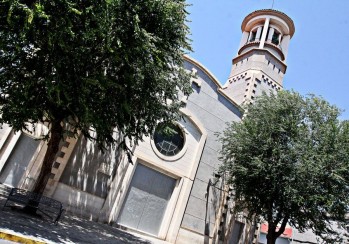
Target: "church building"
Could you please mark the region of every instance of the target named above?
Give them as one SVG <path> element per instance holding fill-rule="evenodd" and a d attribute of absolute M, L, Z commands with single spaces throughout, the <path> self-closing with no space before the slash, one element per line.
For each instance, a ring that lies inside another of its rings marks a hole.
<path fill-rule="evenodd" d="M 118 150 L 112 149 L 102 154 L 93 143 L 83 137 L 75 138 L 67 138 L 61 143 L 45 194 L 62 202 L 67 211 L 129 231 L 139 233 L 172 243 L 264 243 L 260 224 L 246 221 L 244 213 L 232 216 L 233 198 L 230 190 L 216 173 L 220 164 L 219 155 L 221 144 L 217 139 L 217 133 L 222 132 L 229 122 L 241 120 L 244 112 L 241 106 L 245 103 L 252 103 L 255 98 L 265 92 L 276 92 L 283 89 L 283 80 L 287 67 L 288 46 L 296 30 L 292 19 L 282 12 L 270 9 L 254 11 L 245 17 L 241 26 L 242 36 L 236 57 L 233 57 L 230 75 L 224 85 L 206 68 L 202 64 L 188 56 L 184 56 L 184 67 L 195 76 L 192 81 L 193 93 L 188 97 L 182 97 L 182 101 L 185 105 L 182 111 L 183 119 L 173 124 L 172 129 L 177 132 L 170 136 L 164 136 L 159 128 L 155 130 L 153 137 L 146 137 L 137 146 L 133 146 L 133 154 L 131 160 Z M 34 135 L 21 132 L 14 133 L 10 127 L 4 125 L 0 132 L 0 184 L 2 188 L 13 187 L 29 189 L 33 186 L 46 149 L 45 142 L 35 139 L 40 137 L 40 133 L 48 130 L 43 126 L 39 126 Z M 294 236 L 291 228 L 291 234 L 284 235 L 280 243 L 289 243 Z"/>

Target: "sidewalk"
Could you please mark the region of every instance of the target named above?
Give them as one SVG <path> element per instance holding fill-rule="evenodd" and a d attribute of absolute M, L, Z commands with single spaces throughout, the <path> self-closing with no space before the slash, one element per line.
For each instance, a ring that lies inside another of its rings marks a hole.
<path fill-rule="evenodd" d="M 16 243 L 33 243 L 37 244 L 46 243 L 50 244 L 53 243 L 89 243 L 93 244 L 100 243 L 110 243 L 117 244 L 121 243 L 154 244 L 166 243 L 166 242 L 151 238 L 128 233 L 111 226 L 68 215 L 65 213 L 57 226 L 45 220 L 38 219 L 16 211 L 14 211 L 9 208 L 5 208 L 3 212 L 0 210 L 0 243 L 13 243 L 1 240 L 2 239 Z M 0 199 L 0 209 L 1 209 L 4 203 L 4 199 Z"/>

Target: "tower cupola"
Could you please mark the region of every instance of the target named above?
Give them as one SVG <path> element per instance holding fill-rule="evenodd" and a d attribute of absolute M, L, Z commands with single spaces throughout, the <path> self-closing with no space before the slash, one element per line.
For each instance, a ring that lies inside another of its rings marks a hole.
<path fill-rule="evenodd" d="M 224 87 L 225 93 L 237 103 L 240 104 L 247 102 L 252 102 L 255 97 L 262 94 L 263 91 L 267 92 L 275 92 L 283 88 L 283 78 L 287 68 L 286 61 L 290 40 L 295 32 L 295 27 L 292 19 L 285 14 L 279 11 L 271 9 L 265 9 L 252 12 L 244 18 L 241 26 L 242 32 L 242 36 L 237 55 L 232 62 L 232 67 L 230 75 Z"/>
<path fill-rule="evenodd" d="M 238 53 L 238 55 L 242 55 L 250 50 L 255 48 L 267 50 L 273 54 L 282 61 L 286 62 L 285 61 L 287 55 L 289 42 L 293 35 L 295 31 L 294 23 L 287 15 L 281 12 L 274 10 L 260 10 L 252 13 L 247 16 L 242 23 L 241 28 L 243 33 Z"/>

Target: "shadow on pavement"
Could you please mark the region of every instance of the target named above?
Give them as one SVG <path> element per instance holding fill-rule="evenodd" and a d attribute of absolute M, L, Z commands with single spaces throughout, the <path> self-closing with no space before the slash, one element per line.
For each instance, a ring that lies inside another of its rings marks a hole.
<path fill-rule="evenodd" d="M 95 222 L 64 214 L 58 225 L 56 225 L 46 220 L 33 217 L 17 211 L 14 211 L 7 207 L 2 211 L 0 210 L 0 229 L 9 230 L 29 236 L 33 236 L 37 238 L 43 238 L 50 241 L 53 243 L 107 243 L 131 243 L 150 244 L 151 242 L 142 239 L 111 226 L 104 224 Z M 1 209 L 5 201 L 1 199 L 0 202 L 0 209 Z"/>

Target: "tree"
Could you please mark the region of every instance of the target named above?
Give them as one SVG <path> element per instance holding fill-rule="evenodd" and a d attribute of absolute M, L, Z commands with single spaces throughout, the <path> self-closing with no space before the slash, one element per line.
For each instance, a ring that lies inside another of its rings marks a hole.
<path fill-rule="evenodd" d="M 223 164 L 220 170 L 227 178 L 228 183 L 232 185 L 235 191 L 236 211 L 248 210 L 250 218 L 255 217 L 268 223 L 267 244 L 273 244 L 284 231 L 287 223 L 301 231 L 310 229 L 326 241 L 340 238 L 332 228 L 331 221 L 337 221 L 344 223 L 349 204 L 349 122 L 337 119 L 341 111 L 336 107 L 331 105 L 321 98 L 314 96 L 303 97 L 295 92 L 282 91 L 277 94 L 265 95 L 258 97 L 255 103 L 247 106 L 245 116 L 241 122 L 232 122 L 220 137 L 223 144 L 222 155 Z"/>
<path fill-rule="evenodd" d="M 33 191 L 39 193 L 44 191 L 62 135 L 76 136 L 80 133 L 97 143 L 102 148 L 116 144 L 115 130 L 124 137 L 137 142 L 145 135 L 149 135 L 160 120 L 169 121 L 179 116 L 180 94 L 188 95 L 191 91 L 189 77 L 182 67 L 182 58 L 184 51 L 191 49 L 187 39 L 188 29 L 185 23 L 187 13 L 185 9 L 186 5 L 184 0 L 61 0 L 54 1 L 42 0 L 2 0 L 0 4 L 0 123 L 7 123 L 17 131 L 32 130 L 28 124 L 43 123 L 48 124 L 49 132 L 45 137 L 48 141 L 48 148 L 43 161 L 42 168 Z"/>

